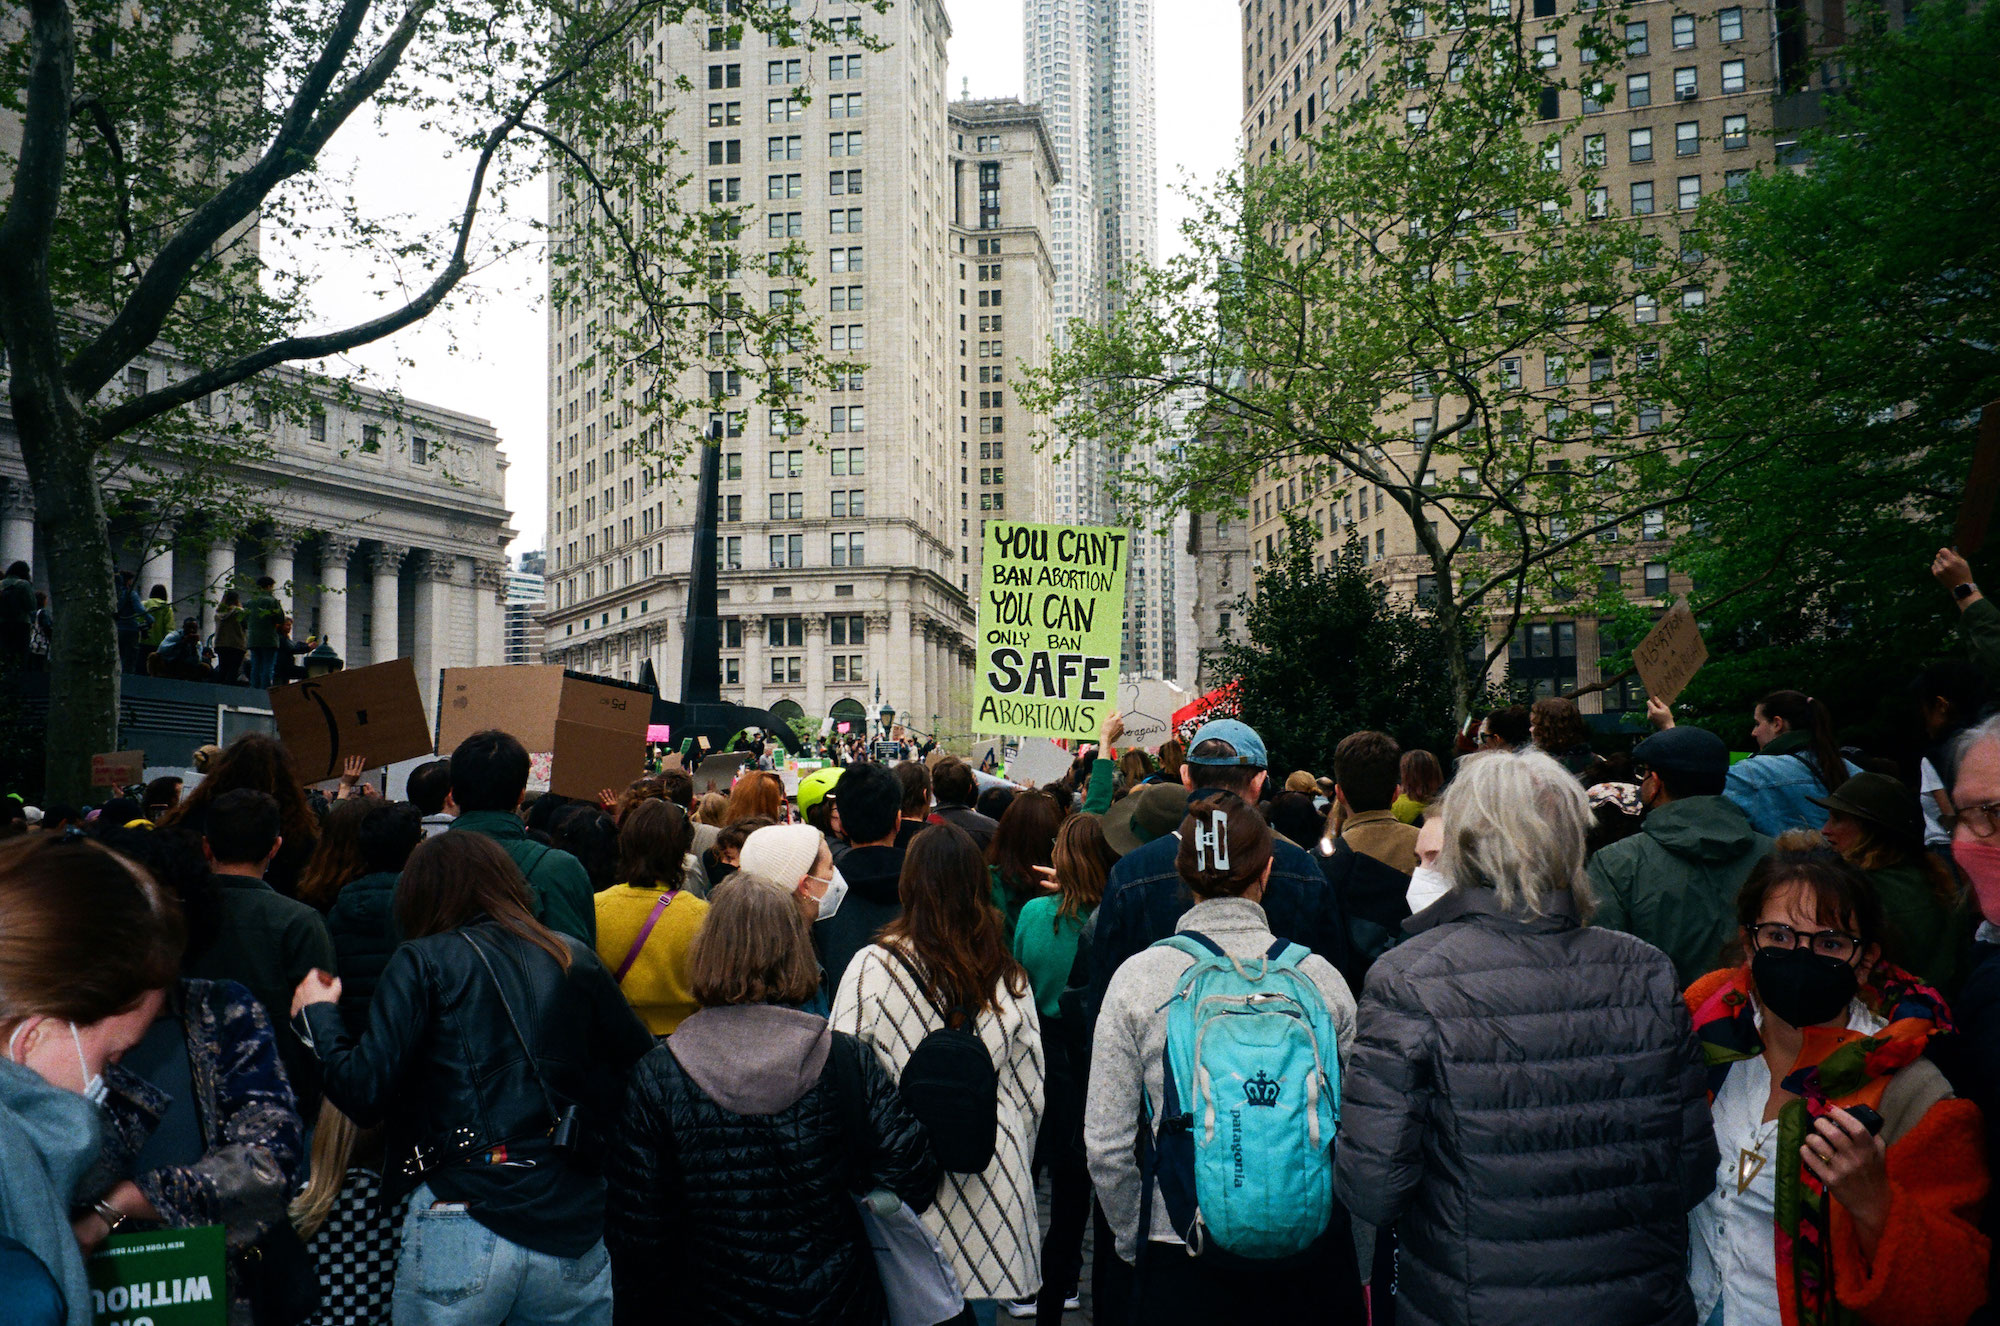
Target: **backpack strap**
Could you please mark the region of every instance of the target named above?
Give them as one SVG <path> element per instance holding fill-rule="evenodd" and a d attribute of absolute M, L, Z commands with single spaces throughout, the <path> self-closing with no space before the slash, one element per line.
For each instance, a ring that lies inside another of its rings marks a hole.
<path fill-rule="evenodd" d="M 637 959 L 662 915 L 677 895 L 679 890 L 670 890 L 660 895 L 654 907 L 639 931 L 629 950 L 615 971 L 614 978 L 620 986 Z"/>
<path fill-rule="evenodd" d="M 1211 957 L 1227 958 L 1225 950 L 1211 938 L 1197 931 L 1186 930 L 1153 942 L 1152 947 L 1172 948 L 1198 960 Z"/>
<path fill-rule="evenodd" d="M 868 1165 L 875 1147 L 866 1110 L 864 1076 L 858 1054 L 869 1051 L 841 1033 L 830 1033 L 829 1057 L 825 1073 L 830 1082 L 849 1143 L 847 1150 L 851 1169 L 850 1187 L 859 1188 L 861 1179 L 871 1172 Z"/>
<path fill-rule="evenodd" d="M 948 1010 L 933 997 L 925 979 L 914 964 L 899 948 L 883 944 L 884 949 L 902 966 L 915 984 L 917 990 L 930 1005 L 940 1018 L 941 1026 L 947 1030 L 951 1029 L 951 1013 L 956 1012 L 965 1013 L 968 1026 L 974 1021 L 969 1012 L 959 1005 Z"/>

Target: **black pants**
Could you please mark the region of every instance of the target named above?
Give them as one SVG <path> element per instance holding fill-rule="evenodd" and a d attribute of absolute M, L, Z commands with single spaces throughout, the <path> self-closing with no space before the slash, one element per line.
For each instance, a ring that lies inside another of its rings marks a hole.
<path fill-rule="evenodd" d="M 1131 1309 L 1134 1288 L 1133 1267 L 1117 1254 L 1115 1236 L 1099 1204 L 1093 1199 L 1091 1206 L 1094 1250 L 1092 1264 L 1093 1319 L 1097 1326 L 1126 1326 L 1134 1320 Z"/>
<path fill-rule="evenodd" d="M 1254 1264 L 1226 1264 L 1211 1258 L 1193 1258 L 1178 1244 L 1153 1242 L 1144 1251 L 1144 1264 L 1138 1271 L 1131 1326 L 1174 1326 L 1175 1322 L 1198 1326 L 1221 1321 L 1244 1320 L 1245 1304 L 1255 1304 L 1255 1319 L 1292 1326 L 1357 1326 L 1367 1320 L 1346 1214 L 1337 1211 L 1331 1227 L 1303 1256 L 1281 1268 Z"/>
<path fill-rule="evenodd" d="M 1083 1265 L 1082 1248 L 1085 1225 L 1092 1205 L 1091 1190 L 1083 1139 L 1083 1106 L 1084 1084 L 1074 1067 L 1062 1019 L 1044 1018 L 1041 1028 L 1045 1057 L 1045 1108 L 1038 1144 L 1039 1157 L 1050 1178 L 1050 1220 L 1041 1255 L 1043 1284 L 1038 1296 L 1036 1319 L 1038 1326 L 1061 1326 L 1064 1300 L 1078 1289 Z"/>
<path fill-rule="evenodd" d="M 221 684 L 235 685 L 243 683 L 242 670 L 247 650 L 242 649 L 218 647 L 216 651 L 217 657 L 217 669 L 216 680 Z"/>

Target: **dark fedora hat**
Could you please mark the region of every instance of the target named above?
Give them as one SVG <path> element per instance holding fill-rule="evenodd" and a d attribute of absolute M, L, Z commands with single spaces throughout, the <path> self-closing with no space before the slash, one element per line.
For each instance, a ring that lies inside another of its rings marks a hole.
<path fill-rule="evenodd" d="M 1915 795 L 1901 780 L 1886 774 L 1865 772 L 1852 776 L 1827 796 L 1808 798 L 1813 804 L 1880 829 L 1902 845 L 1911 846 L 1922 844 L 1925 823 Z"/>
<path fill-rule="evenodd" d="M 1134 790 L 1111 808 L 1103 817 L 1102 826 L 1108 844 L 1122 857 L 1136 851 L 1145 844 L 1177 830 L 1185 817 L 1189 792 L 1179 783 L 1148 784 Z"/>

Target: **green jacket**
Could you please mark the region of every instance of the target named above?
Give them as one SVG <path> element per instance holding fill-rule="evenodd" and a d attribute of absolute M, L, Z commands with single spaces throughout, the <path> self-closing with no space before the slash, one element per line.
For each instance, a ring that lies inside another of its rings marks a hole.
<path fill-rule="evenodd" d="M 284 609 L 275 595 L 260 590 L 250 595 L 244 602 L 244 613 L 247 647 L 253 649 L 265 648 L 274 649 L 279 646 L 279 634 L 284 615 Z"/>
<path fill-rule="evenodd" d="M 509 812 L 483 811 L 460 814 L 446 832 L 474 832 L 496 841 L 508 854 L 528 882 L 535 917 L 550 929 L 569 934 L 593 949 L 596 945 L 595 902 L 590 879 L 582 864 L 571 854 L 530 840 L 520 819 Z"/>
<path fill-rule="evenodd" d="M 1885 959 L 1955 999 L 1958 993 L 1962 947 L 1959 928 L 1952 913 L 1938 900 L 1925 873 L 1915 863 L 1875 869 L 1867 872 L 1881 903 L 1889 932 L 1884 948 Z"/>
<path fill-rule="evenodd" d="M 1587 865 L 1597 904 L 1592 924 L 1632 934 L 1662 950 L 1672 959 L 1682 988 L 1722 965 L 1721 952 L 1736 930 L 1735 907 L 1738 891 L 1757 861 L 1772 849 L 1773 839 L 1755 830 L 1741 808 L 1721 796 L 1698 796 L 1670 802 L 1647 813 L 1641 833 L 1600 849 Z"/>
<path fill-rule="evenodd" d="M 1971 659 L 1991 685 L 2000 685 L 2000 606 L 1983 596 L 1965 607 L 1959 617 L 1959 627 Z"/>
<path fill-rule="evenodd" d="M 318 1059 L 301 1042 L 291 1026 L 291 1000 L 298 984 L 314 968 L 338 975 L 336 950 L 321 914 L 307 904 L 280 895 L 261 879 L 237 875 L 215 874 L 222 925 L 216 940 L 185 963 L 183 975 L 209 981 L 232 980 L 245 985 L 264 1007 L 276 1037 L 278 1052 L 305 1117 L 315 1117 L 320 1094 Z"/>
<path fill-rule="evenodd" d="M 143 607 L 151 616 L 151 625 L 142 634 L 142 642 L 148 646 L 157 649 L 169 630 L 177 628 L 180 623 L 174 619 L 173 603 L 167 599 L 149 597 L 144 600 Z"/>

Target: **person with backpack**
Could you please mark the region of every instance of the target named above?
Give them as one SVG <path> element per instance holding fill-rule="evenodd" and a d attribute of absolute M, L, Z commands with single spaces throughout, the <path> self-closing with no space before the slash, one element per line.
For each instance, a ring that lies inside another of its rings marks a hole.
<path fill-rule="evenodd" d="M 1363 993 L 1342 1099 L 1334 1172 L 1336 1191 L 1356 1220 L 1397 1227 L 1396 1312 L 1404 1326 L 1476 1326 L 1533 1321 L 1690 1326 L 1696 1321 L 1687 1281 L 1688 1217 L 1716 1181 L 1717 1146 L 1706 1102 L 1706 1071 L 1670 957 L 1632 935 L 1582 924 L 1591 903 L 1584 848 L 1592 813 L 1582 784 L 1551 756 L 1526 749 L 1466 756 L 1436 809 L 1445 837 L 1436 867 L 1450 890 L 1408 922 L 1409 937 L 1376 960 Z"/>
<path fill-rule="evenodd" d="M 690 957 L 696 1011 L 636 1067 L 608 1167 L 607 1229 L 618 1322 L 646 1325 L 667 1319 L 742 1326 L 776 1322 L 821 1326 L 879 1326 L 886 1304 L 855 1198 L 882 1193 L 919 1212 L 935 1200 L 939 1171 L 924 1135 L 880 1063 L 855 1040 L 799 1007 L 818 989 L 819 971 L 805 919 L 786 890 L 770 881 L 741 873 L 717 888 Z"/>
<path fill-rule="evenodd" d="M 1045 1065 L 1032 985 L 1007 948 L 1003 916 L 992 906 L 990 878 L 979 846 L 961 828 L 950 824 L 933 826 L 911 840 L 900 881 L 903 912 L 848 964 L 833 1001 L 831 1025 L 865 1043 L 898 1082 L 902 1100 L 928 1131 L 944 1174 L 935 1204 L 924 1216 L 978 1322 L 995 1321 L 999 1302 L 1033 1294 L 1040 1285 L 1037 1208 L 1031 1162 L 1043 1110 Z"/>
<path fill-rule="evenodd" d="M 1273 934 L 1261 903 L 1273 867 L 1275 835 L 1254 808 L 1228 792 L 1194 803 L 1180 829 L 1176 867 L 1196 900 L 1169 936 L 1123 962 L 1111 980 L 1096 1024 L 1084 1124 L 1089 1170 L 1121 1260 L 1134 1265 L 1134 1300 L 1124 1320 L 1156 1326 L 1243 1319 L 1243 1304 L 1255 1302 L 1260 1320 L 1361 1322 L 1366 1319 L 1350 1224 L 1333 1193 L 1334 1143 L 1346 1057 L 1355 1035 L 1355 1000 L 1331 962 Z"/>
<path fill-rule="evenodd" d="M 478 833 L 453 831 L 425 841 L 410 854 L 397 889 L 395 919 L 405 942 L 394 952 L 377 983 L 365 1034 L 353 1037 L 337 1007 L 342 985 L 321 971 L 306 976 L 293 996 L 292 1014 L 322 1066 L 327 1098 L 359 1127 L 385 1126 L 391 1202 L 409 1195 L 409 1213 L 401 1228 L 393 1311 L 396 1326 L 498 1326 L 507 1320 L 609 1325 L 613 1286 L 603 1237 L 605 1196 L 600 1159 L 629 1069 L 655 1044 L 589 945 L 534 920 L 528 889 L 502 845 Z"/>

